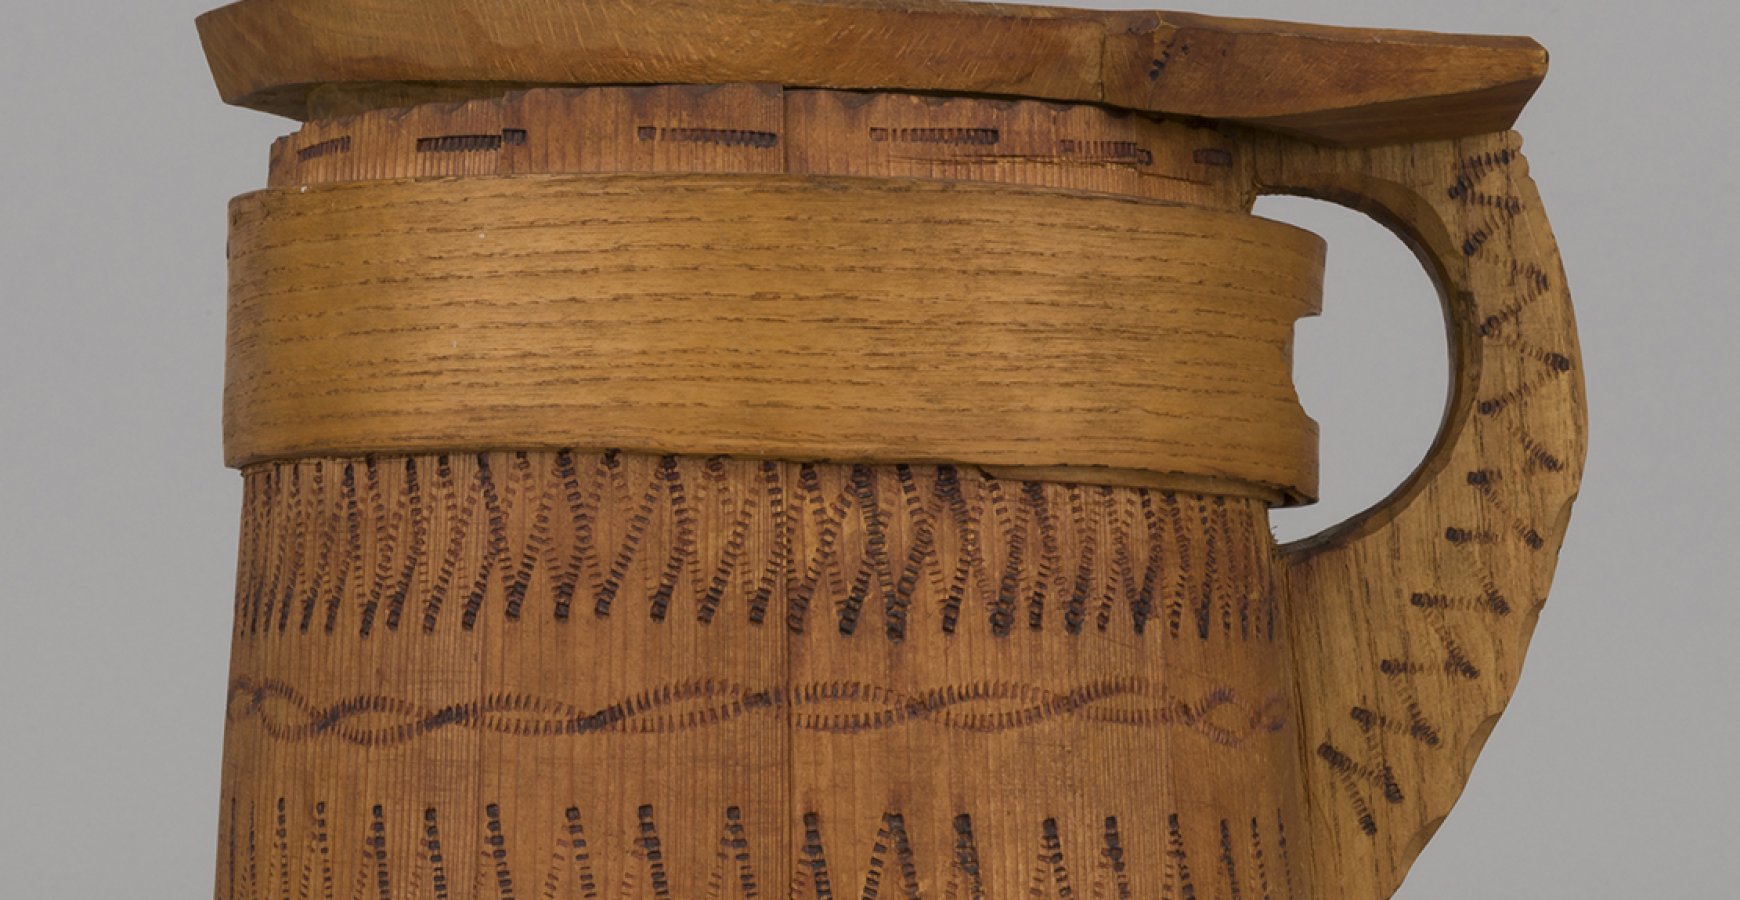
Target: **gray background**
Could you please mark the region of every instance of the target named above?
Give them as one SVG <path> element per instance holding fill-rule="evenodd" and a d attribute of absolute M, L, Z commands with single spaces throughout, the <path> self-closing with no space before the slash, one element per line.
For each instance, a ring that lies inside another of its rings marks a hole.
<path fill-rule="evenodd" d="M 0 470 L 0 897 L 208 897 L 214 858 L 220 744 L 240 481 L 220 465 L 219 440 L 226 199 L 263 184 L 266 146 L 290 124 L 218 104 L 190 22 L 211 0 L 12 1 L 0 18 L 0 440 L 6 463 Z M 1729 43 L 1740 27 L 1736 4 L 1464 0 L 1207 0 L 1194 11 L 1344 24 L 1535 35 L 1553 51 L 1553 74 L 1520 125 L 1558 232 L 1580 311 L 1594 439 L 1584 493 L 1523 682 L 1459 807 L 1421 859 L 1400 898 L 1734 897 L 1740 894 L 1734 642 L 1740 633 L 1736 462 L 1740 298 L 1735 297 L 1737 93 Z M 1357 215 L 1306 201 L 1267 200 L 1260 210 L 1321 232 L 1331 245 L 1327 316 L 1301 326 L 1300 391 L 1324 429 L 1324 506 L 1279 517 L 1282 536 L 1302 536 L 1377 501 L 1408 474 L 1432 440 L 1446 389 L 1441 324 L 1426 277 L 1400 244 Z"/>

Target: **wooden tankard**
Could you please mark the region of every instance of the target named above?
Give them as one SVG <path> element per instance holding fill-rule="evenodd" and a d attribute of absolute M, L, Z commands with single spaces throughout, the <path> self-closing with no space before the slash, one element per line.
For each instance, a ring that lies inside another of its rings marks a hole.
<path fill-rule="evenodd" d="M 1453 802 L 1517 678 L 1577 487 L 1585 443 L 1579 355 L 1560 261 L 1511 124 L 1545 72 L 1545 53 L 1528 41 L 940 2 L 820 0 L 249 0 L 204 16 L 200 27 L 224 98 L 308 121 L 273 148 L 268 189 L 233 203 L 226 450 L 246 481 L 217 876 L 219 898 L 1372 898 L 1388 896 Z M 1276 547 L 1266 511 L 1314 498 L 1317 436 L 1290 383 L 1293 323 L 1319 309 L 1324 246 L 1314 235 L 1249 215 L 1261 193 L 1304 193 L 1371 211 L 1416 247 L 1443 290 L 1455 376 L 1442 438 L 1416 476 L 1382 507 L 1315 541 Z"/>

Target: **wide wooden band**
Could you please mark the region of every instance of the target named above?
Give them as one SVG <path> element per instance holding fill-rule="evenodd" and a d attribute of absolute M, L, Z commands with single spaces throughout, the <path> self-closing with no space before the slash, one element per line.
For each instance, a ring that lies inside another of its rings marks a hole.
<path fill-rule="evenodd" d="M 1316 493 L 1316 429 L 1295 398 L 1290 373 L 1293 322 L 1319 309 L 1324 246 L 1313 234 L 1247 215 L 1060 191 L 886 179 L 737 175 L 580 175 L 367 182 L 265 191 L 232 204 L 230 344 L 225 429 L 227 461 L 236 466 L 283 458 L 494 449 L 618 448 L 645 452 L 873 462 L 929 462 L 1173 475 L 1251 485 L 1303 501 Z"/>

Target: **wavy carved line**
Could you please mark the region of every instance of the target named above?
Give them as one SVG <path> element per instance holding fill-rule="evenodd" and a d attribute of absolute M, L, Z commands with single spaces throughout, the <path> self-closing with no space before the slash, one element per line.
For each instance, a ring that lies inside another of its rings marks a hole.
<path fill-rule="evenodd" d="M 271 738 L 296 743 L 330 736 L 362 747 L 396 746 L 444 729 L 459 727 L 518 737 L 667 733 L 717 726 L 756 712 L 789 709 L 793 726 L 801 730 L 845 734 L 886 729 L 921 722 L 958 731 L 999 734 L 1066 717 L 1104 725 L 1143 728 L 1185 727 L 1224 747 L 1237 748 L 1253 736 L 1280 731 L 1285 725 L 1284 698 L 1278 693 L 1248 705 L 1230 688 L 1214 688 L 1190 703 L 1138 679 L 1100 680 L 1058 693 L 1023 683 L 983 682 L 946 686 L 912 693 L 856 682 L 822 682 L 783 688 L 756 689 L 729 682 L 706 679 L 664 686 L 598 709 L 585 709 L 566 702 L 510 692 L 495 693 L 475 700 L 434 707 L 383 695 L 362 695 L 323 707 L 310 701 L 296 688 L 274 680 L 241 677 L 230 686 L 228 718 L 232 724 L 256 718 Z M 1003 704 L 1003 708 L 979 713 L 965 707 L 980 704 Z M 830 706 L 870 707 L 847 712 L 812 712 Z M 1148 702 L 1137 706 L 1117 706 L 1119 700 Z"/>

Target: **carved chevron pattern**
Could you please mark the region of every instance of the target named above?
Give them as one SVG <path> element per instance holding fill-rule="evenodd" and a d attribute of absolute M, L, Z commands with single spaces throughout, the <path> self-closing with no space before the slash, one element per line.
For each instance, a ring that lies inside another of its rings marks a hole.
<path fill-rule="evenodd" d="M 994 733 L 1031 727 L 1063 716 L 1100 724 L 1141 728 L 1185 727 L 1220 745 L 1238 747 L 1251 735 L 1277 732 L 1285 726 L 1285 700 L 1279 692 L 1255 704 L 1244 703 L 1230 688 L 1212 689 L 1192 702 L 1180 699 L 1139 679 L 1103 680 L 1061 692 L 1005 682 L 978 682 L 911 693 L 854 682 L 813 683 L 784 689 L 753 689 L 720 681 L 699 680 L 651 690 L 599 709 L 584 709 L 564 702 L 504 691 L 479 700 L 435 707 L 381 695 L 360 696 L 323 707 L 310 701 L 297 689 L 276 681 L 239 678 L 230 689 L 229 721 L 257 720 L 274 739 L 296 742 L 331 737 L 362 746 L 392 746 L 447 728 L 466 728 L 519 737 L 548 737 L 611 733 L 669 733 L 716 726 L 747 715 L 789 708 L 795 729 L 836 733 L 860 733 L 921 722 L 959 731 Z"/>
<path fill-rule="evenodd" d="M 1464 789 L 1474 760 L 1513 696 L 1535 625 L 1546 601 L 1582 475 L 1588 440 L 1586 403 L 1573 308 L 1558 248 L 1515 132 L 1354 150 L 1311 146 L 1268 136 L 1255 140 L 1256 174 L 1263 190 L 1320 197 L 1370 213 L 1426 257 L 1440 289 L 1452 338 L 1453 389 L 1439 441 L 1416 475 L 1380 507 L 1337 530 L 1283 549 L 1278 576 L 1288 587 L 1291 666 L 1299 700 L 1298 734 L 1311 757 L 1304 771 L 1312 822 L 1306 866 L 1317 890 L 1348 897 L 1391 897 Z"/>
<path fill-rule="evenodd" d="M 1451 595 L 1440 585 L 1419 585 L 1396 592 L 1396 607 L 1413 627 L 1375 635 L 1381 690 L 1351 706 L 1315 750 L 1364 836 L 1377 837 L 1384 808 L 1401 808 L 1417 788 L 1404 786 L 1384 748 L 1386 735 L 1408 739 L 1429 755 L 1448 754 L 1456 748 L 1446 737 L 1448 725 L 1427 711 L 1433 706 L 1423 701 L 1420 681 L 1432 678 L 1451 688 L 1477 686 L 1514 663 L 1482 636 L 1503 623 L 1529 619 L 1512 612 L 1544 602 L 1541 596 L 1516 595 L 1522 584 L 1500 585 L 1494 576 L 1496 554 L 1525 557 L 1545 554 L 1554 523 L 1544 518 L 1559 511 L 1549 499 L 1554 493 L 1535 484 L 1528 492 L 1503 488 L 1550 479 L 1574 484 L 1580 449 L 1552 445 L 1534 432 L 1554 424 L 1579 386 L 1573 350 L 1541 344 L 1559 336 L 1530 320 L 1561 302 L 1563 289 L 1543 267 L 1545 259 L 1498 260 L 1522 217 L 1536 211 L 1515 190 L 1512 170 L 1525 162 L 1521 153 L 1507 145 L 1466 155 L 1455 162 L 1444 194 L 1458 206 L 1474 212 L 1458 247 L 1471 265 L 1500 267 L 1503 288 L 1465 297 L 1457 313 L 1471 322 L 1492 375 L 1473 404 L 1475 429 L 1517 449 L 1474 468 L 1459 460 L 1450 486 L 1479 501 L 1459 506 L 1469 518 L 1454 520 L 1440 535 L 1462 571 L 1481 574 L 1478 589 Z M 1413 635 L 1406 645 L 1396 639 Z"/>
<path fill-rule="evenodd" d="M 1198 640 L 1273 641 L 1278 611 L 1268 580 L 1271 546 L 1258 501 L 1000 479 L 951 467 L 846 466 L 562 452 L 311 461 L 267 465 L 248 470 L 236 612 L 238 636 L 474 630 L 484 618 L 572 620 L 633 615 L 664 623 L 683 616 L 707 625 L 730 617 L 800 633 L 826 629 L 848 639 L 870 632 L 900 643 L 917 627 L 946 634 L 975 628 L 1002 637 L 1020 630 L 1155 635 Z"/>

